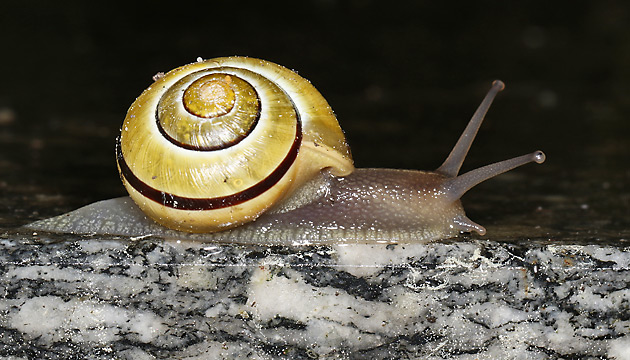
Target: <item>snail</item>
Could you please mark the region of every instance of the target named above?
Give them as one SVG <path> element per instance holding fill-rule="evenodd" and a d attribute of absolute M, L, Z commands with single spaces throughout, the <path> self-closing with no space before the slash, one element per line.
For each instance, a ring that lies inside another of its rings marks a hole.
<path fill-rule="evenodd" d="M 380 169 L 355 169 L 345 137 L 330 106 L 310 82 L 285 67 L 266 61 L 247 57 L 225 57 L 196 62 L 173 70 L 161 76 L 135 100 L 128 111 L 117 140 L 116 157 L 121 179 L 130 196 L 98 202 L 66 214 L 27 225 L 29 229 L 57 232 L 137 236 L 150 236 L 207 241 L 278 244 L 380 242 L 425 242 L 453 237 L 462 232 L 476 232 L 483 236 L 487 230 L 466 217 L 459 197 L 481 182 L 529 162 L 543 163 L 545 154 L 539 151 L 488 165 L 458 176 L 461 165 L 494 98 L 505 87 L 501 81 L 495 81 L 444 163 L 435 171 Z"/>

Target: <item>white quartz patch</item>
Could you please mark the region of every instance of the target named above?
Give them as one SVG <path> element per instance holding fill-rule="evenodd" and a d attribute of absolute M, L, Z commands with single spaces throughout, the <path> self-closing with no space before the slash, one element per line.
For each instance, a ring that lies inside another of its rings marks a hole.
<path fill-rule="evenodd" d="M 431 245 L 422 245 L 420 246 L 411 244 L 399 246 L 369 245 L 365 244 L 344 244 L 332 246 L 336 252 L 339 268 L 353 275 L 364 277 L 375 275 L 387 266 L 399 266 L 407 264 L 409 259 L 422 254 L 429 250 Z"/>
<path fill-rule="evenodd" d="M 624 337 L 613 340 L 610 341 L 608 355 L 610 357 L 617 360 L 630 360 L 630 335 Z"/>
<path fill-rule="evenodd" d="M 74 341 L 82 342 L 105 343 L 120 340 L 121 332 L 133 334 L 133 338 L 140 342 L 149 342 L 165 332 L 167 328 L 155 315 L 146 313 L 132 313 L 125 309 L 88 300 L 73 299 L 69 301 L 65 301 L 58 297 L 50 296 L 43 296 L 29 299 L 19 306 L 19 311 L 10 317 L 9 325 L 31 337 L 38 337 L 45 341 L 55 342 L 64 339 L 70 334 L 70 338 Z"/>
<path fill-rule="evenodd" d="M 343 344 L 359 348 L 371 347 L 381 345 L 384 340 L 379 334 L 386 333 L 390 335 L 415 330 L 414 320 L 423 313 L 432 301 L 418 294 L 408 293 L 397 287 L 393 287 L 387 291 L 390 301 L 386 302 L 378 302 L 359 299 L 338 288 L 330 287 L 315 287 L 306 283 L 299 273 L 288 269 L 281 269 L 273 265 L 261 265 L 253 272 L 248 292 L 248 309 L 258 321 L 266 322 L 279 317 L 292 320 L 306 326 L 301 339 L 318 339 L 314 349 L 320 354 L 326 354 Z"/>

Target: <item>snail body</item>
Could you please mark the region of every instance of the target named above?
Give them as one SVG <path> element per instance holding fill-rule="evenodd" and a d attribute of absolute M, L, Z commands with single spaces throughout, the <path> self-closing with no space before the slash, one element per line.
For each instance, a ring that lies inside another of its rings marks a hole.
<path fill-rule="evenodd" d="M 102 201 L 64 215 L 30 224 L 29 228 L 49 231 L 136 236 L 152 235 L 209 241 L 278 243 L 421 242 L 452 237 L 461 232 L 485 233 L 485 229 L 467 218 L 459 198 L 478 183 L 529 162 L 543 163 L 545 156 L 540 151 L 489 165 L 458 176 L 459 170 L 487 111 L 495 96 L 505 85 L 496 80 L 447 159 L 436 171 L 380 169 L 354 169 L 348 145 L 330 106 L 317 90 L 306 80 L 284 67 L 262 60 L 238 57 L 229 57 L 197 62 L 174 70 L 161 77 L 138 97 L 129 110 L 117 142 L 117 161 L 121 178 L 131 197 Z"/>

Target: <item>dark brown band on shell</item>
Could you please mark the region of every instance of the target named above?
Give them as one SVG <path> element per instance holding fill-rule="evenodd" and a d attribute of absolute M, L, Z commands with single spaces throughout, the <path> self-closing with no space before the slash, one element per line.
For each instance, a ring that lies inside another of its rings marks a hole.
<path fill-rule="evenodd" d="M 254 198 L 265 192 L 275 185 L 285 175 L 296 160 L 302 140 L 302 124 L 299 116 L 299 112 L 296 112 L 296 132 L 293 143 L 286 156 L 273 172 L 256 184 L 247 189 L 231 195 L 212 198 L 192 198 L 179 196 L 161 191 L 152 187 L 141 180 L 134 174 L 127 164 L 122 153 L 120 142 L 120 137 L 117 138 L 116 148 L 118 165 L 123 179 L 137 191 L 147 198 L 167 207 L 184 210 L 208 210 L 224 208 L 239 204 Z"/>

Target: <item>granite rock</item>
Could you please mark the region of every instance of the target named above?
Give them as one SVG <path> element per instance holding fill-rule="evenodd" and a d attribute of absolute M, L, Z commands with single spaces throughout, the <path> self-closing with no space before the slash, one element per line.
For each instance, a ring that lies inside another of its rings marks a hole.
<path fill-rule="evenodd" d="M 391 359 L 408 358 L 439 359 L 630 359 L 630 248 L 618 244 L 577 245 L 538 241 L 501 242 L 465 239 L 426 244 L 271 247 L 247 245 L 223 245 L 144 239 L 137 241 L 83 237 L 58 242 L 47 236 L 5 235 L 0 242 L 0 357 L 14 359 L 235 359 Z"/>

